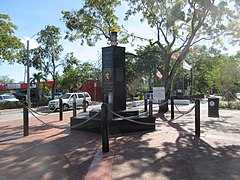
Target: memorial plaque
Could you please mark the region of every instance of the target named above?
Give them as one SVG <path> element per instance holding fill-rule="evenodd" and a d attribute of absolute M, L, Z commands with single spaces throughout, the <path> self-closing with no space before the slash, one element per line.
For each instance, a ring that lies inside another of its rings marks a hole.
<path fill-rule="evenodd" d="M 123 81 L 124 79 L 123 75 L 124 77 L 123 68 L 122 67 L 118 67 L 117 69 L 116 67 L 116 81 Z"/>

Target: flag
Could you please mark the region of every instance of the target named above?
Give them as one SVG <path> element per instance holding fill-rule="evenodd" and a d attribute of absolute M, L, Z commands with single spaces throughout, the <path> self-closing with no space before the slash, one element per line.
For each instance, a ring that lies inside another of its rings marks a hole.
<path fill-rule="evenodd" d="M 174 54 L 172 54 L 171 59 L 176 60 L 177 60 L 178 57 Z"/>
<path fill-rule="evenodd" d="M 160 78 L 161 80 L 162 76 L 161 72 L 157 69 L 156 70 L 156 76 Z"/>
<path fill-rule="evenodd" d="M 192 66 L 188 64 L 184 59 L 183 62 L 183 69 L 190 70 L 191 70 Z"/>

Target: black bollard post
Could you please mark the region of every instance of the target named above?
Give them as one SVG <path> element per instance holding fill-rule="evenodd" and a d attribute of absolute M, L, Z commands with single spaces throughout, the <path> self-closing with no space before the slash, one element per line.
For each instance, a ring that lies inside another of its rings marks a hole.
<path fill-rule="evenodd" d="M 24 102 L 23 111 L 23 125 L 24 133 L 23 131 L 24 136 L 28 136 L 29 134 L 29 118 L 28 103 L 26 102 Z"/>
<path fill-rule="evenodd" d="M 87 109 L 86 104 L 86 97 L 84 93 L 83 102 L 83 112 L 86 112 L 86 107 Z"/>
<path fill-rule="evenodd" d="M 63 102 L 61 98 L 59 98 L 59 121 L 62 121 L 63 119 Z"/>
<path fill-rule="evenodd" d="M 195 135 L 199 137 L 200 137 L 200 101 L 201 100 L 197 99 L 195 101 Z"/>
<path fill-rule="evenodd" d="M 151 98 L 149 101 L 149 116 L 152 117 L 153 115 L 153 105 L 152 107 L 153 103 Z"/>
<path fill-rule="evenodd" d="M 102 141 L 102 151 L 105 152 L 109 152 L 109 134 L 108 119 L 108 115 L 107 104 L 105 103 L 103 103 L 101 107 L 102 112 L 101 113 L 102 121 L 101 125 Z"/>
<path fill-rule="evenodd" d="M 175 119 L 174 118 L 174 97 L 171 97 L 171 120 Z"/>
<path fill-rule="evenodd" d="M 144 98 L 144 112 L 147 112 L 147 101 L 148 101 L 147 97 L 147 93 L 145 93 Z"/>
<path fill-rule="evenodd" d="M 77 105 L 76 100 L 76 96 L 73 96 L 73 117 L 76 117 L 77 111 Z"/>

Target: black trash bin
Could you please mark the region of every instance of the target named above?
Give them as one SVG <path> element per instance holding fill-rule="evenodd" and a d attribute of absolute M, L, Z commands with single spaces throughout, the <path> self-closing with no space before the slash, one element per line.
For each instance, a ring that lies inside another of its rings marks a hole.
<path fill-rule="evenodd" d="M 213 97 L 209 97 L 208 100 L 208 117 L 219 117 L 219 98 Z"/>

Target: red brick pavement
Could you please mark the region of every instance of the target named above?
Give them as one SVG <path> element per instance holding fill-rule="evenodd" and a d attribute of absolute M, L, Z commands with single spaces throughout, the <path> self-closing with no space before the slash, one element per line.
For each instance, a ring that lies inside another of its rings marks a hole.
<path fill-rule="evenodd" d="M 64 115 L 64 121 L 58 121 L 58 115 L 54 115 L 50 117 L 43 117 L 42 119 L 59 128 L 53 128 L 46 126 L 42 126 L 40 122 L 31 119 L 30 128 L 30 135 L 27 137 L 22 137 L 22 123 L 20 120 L 8 122 L 0 123 L 0 153 L 0 179 L 51 179 L 119 179 L 179 179 L 229 179 L 234 180 L 240 179 L 240 120 L 239 111 L 233 111 L 221 110 L 219 118 L 211 118 L 207 117 L 206 108 L 201 108 L 201 137 L 197 139 L 194 135 L 194 113 L 182 117 L 175 121 L 164 121 L 158 117 L 157 122 L 157 129 L 153 132 L 147 132 L 127 134 L 120 136 L 111 136 L 112 144 L 110 147 L 110 153 L 103 154 L 101 151 L 101 137 L 97 134 L 82 132 L 70 132 L 69 127 L 69 119 L 71 113 Z"/>
<path fill-rule="evenodd" d="M 7 121 L 0 123 L 0 179 L 3 180 L 15 179 L 22 180 L 42 179 L 46 180 L 65 179 L 83 179 L 87 173 L 96 152 L 99 147 L 100 135 L 86 132 L 71 132 L 69 128 L 69 119 L 73 112 L 64 112 L 64 120 L 59 122 L 58 114 L 43 116 L 39 118 L 49 124 L 48 125 L 44 125 L 35 118 L 30 118 L 29 136 L 23 136 L 23 131 L 22 120 Z"/>

